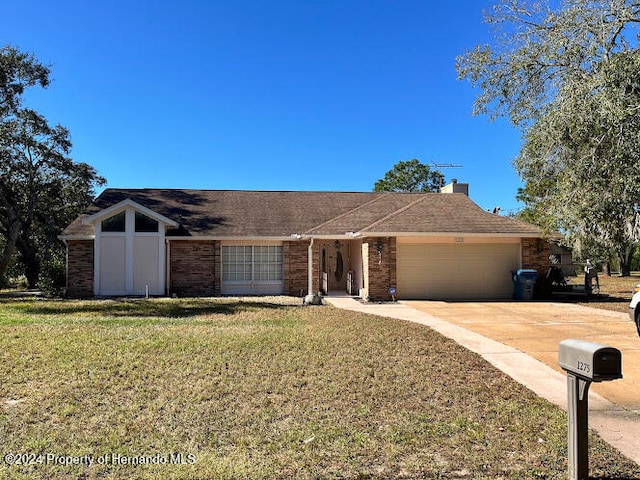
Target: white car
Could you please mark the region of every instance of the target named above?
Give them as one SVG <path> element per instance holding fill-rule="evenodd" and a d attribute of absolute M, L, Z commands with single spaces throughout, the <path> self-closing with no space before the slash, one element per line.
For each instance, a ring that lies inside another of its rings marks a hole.
<path fill-rule="evenodd" d="M 640 335 L 640 283 L 635 288 L 629 307 L 629 315 L 632 321 L 634 321 L 636 325 L 638 331 L 638 335 Z"/>

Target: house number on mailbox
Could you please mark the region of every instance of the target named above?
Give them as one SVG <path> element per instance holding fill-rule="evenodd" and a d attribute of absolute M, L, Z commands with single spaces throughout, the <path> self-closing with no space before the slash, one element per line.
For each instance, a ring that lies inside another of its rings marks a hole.
<path fill-rule="evenodd" d="M 587 373 L 590 373 L 591 369 L 590 365 L 586 363 L 579 361 L 578 360 L 577 368 L 579 371 L 583 371 Z"/>

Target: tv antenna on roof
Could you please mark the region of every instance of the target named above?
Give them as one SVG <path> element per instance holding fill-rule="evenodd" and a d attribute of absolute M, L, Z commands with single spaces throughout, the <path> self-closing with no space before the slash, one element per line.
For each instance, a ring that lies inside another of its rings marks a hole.
<path fill-rule="evenodd" d="M 429 161 L 429 166 L 435 169 L 450 168 L 461 168 L 464 166 L 463 165 L 447 163 L 436 163 L 432 161 L 430 163 Z M 444 175 L 443 178 L 441 178 L 439 187 L 441 188 L 443 187 Z"/>
<path fill-rule="evenodd" d="M 433 167 L 434 168 L 461 168 L 464 166 L 463 165 L 447 163 L 441 163 L 429 162 L 429 166 Z"/>

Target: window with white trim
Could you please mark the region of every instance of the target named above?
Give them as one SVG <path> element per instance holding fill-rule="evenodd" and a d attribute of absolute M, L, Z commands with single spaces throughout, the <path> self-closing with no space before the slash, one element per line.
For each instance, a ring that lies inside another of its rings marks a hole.
<path fill-rule="evenodd" d="M 104 232 L 119 232 L 117 233 L 125 232 L 125 224 L 126 226 L 125 217 L 125 211 L 122 211 L 106 219 L 101 222 L 101 231 Z"/>
<path fill-rule="evenodd" d="M 137 211 L 135 213 L 135 233 L 153 233 L 158 232 L 159 222 Z"/>
<path fill-rule="evenodd" d="M 223 282 L 243 283 L 278 282 L 283 280 L 283 248 L 279 245 L 258 245 L 254 246 L 238 245 L 222 245 L 222 278 Z"/>

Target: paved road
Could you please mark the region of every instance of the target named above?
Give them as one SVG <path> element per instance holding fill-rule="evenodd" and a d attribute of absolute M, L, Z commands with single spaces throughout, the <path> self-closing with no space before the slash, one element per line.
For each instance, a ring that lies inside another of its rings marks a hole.
<path fill-rule="evenodd" d="M 636 463 L 640 464 L 640 342 L 632 322 L 624 314 L 568 304 L 551 303 L 481 302 L 407 302 L 380 304 L 364 304 L 350 298 L 327 298 L 328 303 L 340 308 L 410 321 L 428 326 L 474 352 L 537 394 L 566 410 L 567 395 L 566 376 L 557 365 L 558 344 L 564 339 L 574 338 L 607 344 L 622 350 L 624 379 L 600 384 L 592 384 L 589 397 L 589 424 L 607 441 Z"/>

